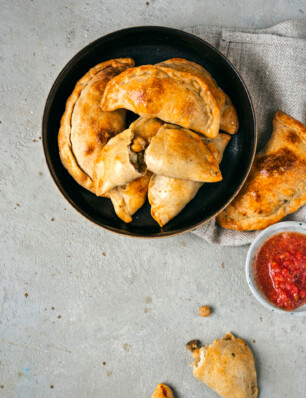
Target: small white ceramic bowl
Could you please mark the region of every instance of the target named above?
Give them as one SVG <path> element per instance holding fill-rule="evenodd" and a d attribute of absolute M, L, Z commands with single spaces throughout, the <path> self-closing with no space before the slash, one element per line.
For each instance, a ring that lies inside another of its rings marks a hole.
<path fill-rule="evenodd" d="M 293 316 L 306 316 L 306 304 L 294 310 L 290 311 L 283 310 L 280 308 L 272 304 L 258 288 L 254 279 L 253 270 L 252 264 L 255 259 L 256 254 L 258 250 L 267 239 L 276 234 L 287 231 L 293 232 L 297 232 L 301 233 L 306 234 L 306 223 L 298 222 L 280 222 L 269 227 L 262 231 L 255 239 L 249 248 L 246 260 L 246 276 L 247 282 L 252 292 L 258 301 L 267 308 L 277 313 L 285 314 Z"/>

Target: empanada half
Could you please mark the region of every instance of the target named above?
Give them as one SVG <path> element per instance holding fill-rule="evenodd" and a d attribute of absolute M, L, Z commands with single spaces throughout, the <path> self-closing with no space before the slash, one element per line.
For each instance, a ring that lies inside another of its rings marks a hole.
<path fill-rule="evenodd" d="M 194 181 L 171 178 L 160 175 L 152 175 L 149 186 L 148 197 L 151 208 L 151 215 L 158 223 L 162 227 L 182 211 L 187 204 L 194 198 L 203 183 Z M 214 139 L 205 139 L 205 143 L 219 164 L 221 163 L 224 151 L 231 138 L 229 135 L 221 133 Z"/>
<path fill-rule="evenodd" d="M 145 175 L 131 182 L 124 186 L 115 188 L 108 192 L 117 216 L 127 223 L 132 222 L 132 216 L 142 207 L 146 200 L 151 173 L 148 170 Z M 155 118 L 151 119 L 140 117 L 128 127 L 133 131 L 135 139 L 139 137 L 143 139 L 148 143 L 150 143 L 152 138 L 163 124 L 163 122 Z"/>
<path fill-rule="evenodd" d="M 230 134 L 234 134 L 238 131 L 239 125 L 237 114 L 236 110 L 231 101 L 228 95 L 224 93 L 222 89 L 218 86 L 216 82 L 207 70 L 198 64 L 184 59 L 178 58 L 174 58 L 162 62 L 157 65 L 175 69 L 179 71 L 192 73 L 198 77 L 203 79 L 208 86 L 210 90 L 214 96 L 220 109 L 220 129 Z"/>
<path fill-rule="evenodd" d="M 203 134 L 211 138 L 217 137 L 220 125 L 220 110 L 217 104 L 216 100 L 209 87 L 204 80 L 189 72 L 181 72 L 173 69 L 160 66 L 148 65 L 144 65 L 127 70 L 111 80 L 107 86 L 102 99 L 101 106 L 104 111 L 111 111 L 122 108 L 130 110 L 139 115 L 152 118 L 156 117 L 166 122 L 177 124 L 182 127 L 190 129 Z"/>
<path fill-rule="evenodd" d="M 106 143 L 109 138 L 124 130 L 125 126 L 125 119 L 126 111 L 121 109 L 114 112 L 103 112 L 100 106 L 101 99 L 107 83 L 114 77 L 130 67 L 134 66 L 134 61 L 128 58 L 126 59 L 116 59 L 104 62 L 97 65 L 88 71 L 77 83 L 72 93 L 66 103 L 66 108 L 62 117 L 58 137 L 58 142 L 60 157 L 64 166 L 73 178 L 83 187 L 93 192 L 94 190 L 92 178 L 95 159 L 97 154 Z"/>
<path fill-rule="evenodd" d="M 237 230 L 261 230 L 279 221 L 288 214 L 294 212 L 306 203 L 306 126 L 278 110 L 274 115 L 272 136 L 264 149 L 257 154 L 247 181 L 237 196 L 227 208 L 217 216 L 217 221 L 222 227 Z"/>
<path fill-rule="evenodd" d="M 202 382 L 206 384 L 223 398 L 255 398 L 258 396 L 257 379 L 254 357 L 252 351 L 243 340 L 234 336 L 228 332 L 223 338 L 217 339 L 210 345 L 195 350 L 193 354 L 194 361 L 192 365 L 193 371 L 193 375 Z"/>
<path fill-rule="evenodd" d="M 94 187 L 96 195 L 98 196 L 102 195 L 116 187 L 123 186 L 139 178 L 145 174 L 146 170 L 145 166 L 139 157 L 140 153 L 134 152 L 131 148 L 131 146 L 134 135 L 132 129 L 128 129 L 110 139 L 97 156 L 93 175 Z"/>
<path fill-rule="evenodd" d="M 148 169 L 155 174 L 173 178 L 185 179 L 194 181 L 205 182 L 214 182 L 222 180 L 222 176 L 217 161 L 198 135 L 186 129 L 181 128 L 175 125 L 165 124 L 159 130 L 156 135 L 152 138 L 151 143 L 146 150 L 145 155 L 145 161 Z"/>

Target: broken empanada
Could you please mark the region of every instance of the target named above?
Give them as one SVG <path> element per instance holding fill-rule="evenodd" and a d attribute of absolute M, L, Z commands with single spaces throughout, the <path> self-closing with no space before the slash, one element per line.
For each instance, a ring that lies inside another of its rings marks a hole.
<path fill-rule="evenodd" d="M 257 378 L 254 358 L 251 350 L 242 339 L 234 337 L 231 333 L 227 333 L 223 338 L 217 339 L 210 345 L 196 349 L 193 353 L 194 361 L 192 365 L 193 369 L 193 375 L 202 382 L 206 384 L 223 398 L 254 398 L 258 397 Z"/>
<path fill-rule="evenodd" d="M 88 73 L 79 80 L 76 85 L 66 104 L 66 108 L 62 118 L 58 136 L 58 142 L 60 157 L 64 166 L 73 178 L 83 187 L 93 192 L 94 188 L 92 179 L 93 175 L 93 169 L 97 154 L 106 143 L 109 138 L 124 130 L 126 111 L 122 109 L 112 112 L 108 112 L 102 111 L 100 104 L 106 85 L 111 79 L 126 69 L 135 65 L 132 59 L 126 59 L 115 59 L 101 63 L 90 69 Z"/>
<path fill-rule="evenodd" d="M 134 68 L 131 68 L 118 76 L 111 80 L 107 86 L 102 99 L 101 106 L 104 111 L 111 111 L 122 108 L 128 109 L 142 116 L 149 117 L 157 117 L 166 122 L 177 124 L 182 127 L 194 130 L 211 138 L 215 138 L 218 133 L 220 125 L 220 110 L 217 104 L 216 100 L 209 87 L 202 79 L 191 73 L 178 71 L 173 69 L 160 66 L 145 65 Z"/>
<path fill-rule="evenodd" d="M 158 65 L 174 69 L 183 72 L 188 72 L 192 73 L 202 79 L 206 82 L 215 98 L 220 109 L 220 129 L 230 134 L 234 134 L 238 131 L 239 125 L 237 113 L 230 99 L 217 84 L 213 78 L 208 71 L 198 64 L 184 59 L 176 58 L 161 62 Z"/>
<path fill-rule="evenodd" d="M 151 173 L 148 170 L 145 175 L 131 182 L 124 186 L 115 188 L 108 192 L 117 216 L 127 223 L 132 222 L 132 215 L 138 211 L 142 207 L 146 200 Z M 151 119 L 140 117 L 130 125 L 130 129 L 133 131 L 135 139 L 140 138 L 144 139 L 146 143 L 150 143 L 152 138 L 157 132 L 163 123 L 159 120 L 155 118 Z"/>
<path fill-rule="evenodd" d="M 151 208 L 151 216 L 157 221 L 161 227 L 168 223 L 172 219 L 181 212 L 186 205 L 194 198 L 203 183 L 194 181 L 166 177 L 161 175 L 152 175 L 149 186 L 148 197 Z M 231 138 L 229 135 L 221 133 L 214 140 L 205 139 L 205 143 L 215 158 L 218 164 L 220 164 L 226 147 Z"/>
<path fill-rule="evenodd" d="M 306 203 L 306 126 L 278 110 L 274 115 L 272 136 L 263 150 L 257 154 L 247 181 L 237 196 L 227 208 L 217 216 L 217 221 L 222 227 L 237 230 L 261 230 L 279 221 L 288 214 L 294 212 Z"/>
<path fill-rule="evenodd" d="M 127 129 L 109 140 L 97 157 L 94 170 L 93 177 L 95 192 L 97 196 L 102 195 L 116 187 L 125 185 L 144 175 L 146 171 L 146 169 L 141 157 L 142 152 L 137 153 L 132 150 L 131 146 L 134 135 L 131 129 Z"/>

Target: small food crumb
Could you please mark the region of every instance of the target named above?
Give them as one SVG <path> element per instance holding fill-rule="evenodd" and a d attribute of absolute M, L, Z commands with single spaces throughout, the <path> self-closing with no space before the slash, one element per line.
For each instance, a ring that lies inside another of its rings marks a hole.
<path fill-rule="evenodd" d="M 232 356 L 235 357 L 235 353 L 232 353 Z"/>
<path fill-rule="evenodd" d="M 256 341 L 257 340 L 253 339 L 253 343 L 256 343 Z"/>
<path fill-rule="evenodd" d="M 28 297 L 28 293 L 26 293 L 23 295 L 27 298 Z"/>
<path fill-rule="evenodd" d="M 199 315 L 203 317 L 208 317 L 210 314 L 210 307 L 208 306 L 201 306 L 199 309 Z"/>
<path fill-rule="evenodd" d="M 54 221 L 55 220 L 54 216 L 52 219 L 51 217 L 51 221 Z"/>
<path fill-rule="evenodd" d="M 223 263 L 222 261 L 221 266 L 224 270 L 224 262 Z"/>
<path fill-rule="evenodd" d="M 146 4 L 148 7 L 150 3 L 147 1 Z"/>
<path fill-rule="evenodd" d="M 104 360 L 103 365 L 106 365 L 106 362 Z"/>
<path fill-rule="evenodd" d="M 20 204 L 18 203 L 15 204 L 17 205 L 15 206 L 20 207 Z"/>
<path fill-rule="evenodd" d="M 61 315 L 57 315 L 59 316 L 56 318 L 60 319 L 61 317 Z"/>
<path fill-rule="evenodd" d="M 55 387 L 52 385 L 50 385 L 50 388 L 53 389 Z"/>
<path fill-rule="evenodd" d="M 101 253 L 103 254 L 101 255 L 106 256 L 106 253 L 104 252 Z"/>
<path fill-rule="evenodd" d="M 0 388 L 3 389 L 4 389 L 4 385 L 0 385 Z"/>
<path fill-rule="evenodd" d="M 192 352 L 196 350 L 200 345 L 200 341 L 198 340 L 193 340 L 189 341 L 186 345 L 186 348 L 190 351 Z"/>
<path fill-rule="evenodd" d="M 52 310 L 55 310 L 55 307 L 51 307 Z"/>

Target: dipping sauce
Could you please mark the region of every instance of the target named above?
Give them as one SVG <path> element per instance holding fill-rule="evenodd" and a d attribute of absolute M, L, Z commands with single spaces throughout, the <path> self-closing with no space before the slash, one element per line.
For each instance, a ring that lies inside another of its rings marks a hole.
<path fill-rule="evenodd" d="M 306 302 L 306 237 L 303 233 L 289 232 L 282 232 L 271 237 L 261 246 L 256 256 L 253 266 L 254 279 L 258 287 L 273 304 L 285 310 L 293 310 Z"/>

